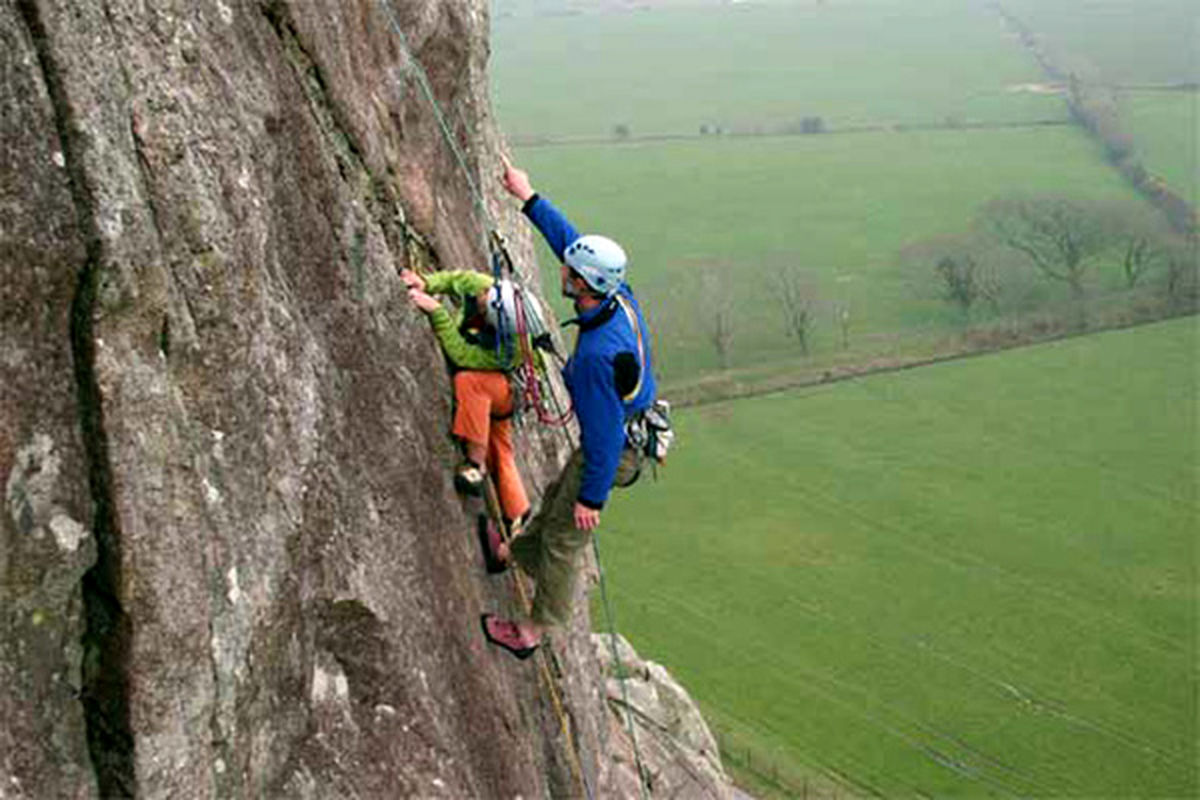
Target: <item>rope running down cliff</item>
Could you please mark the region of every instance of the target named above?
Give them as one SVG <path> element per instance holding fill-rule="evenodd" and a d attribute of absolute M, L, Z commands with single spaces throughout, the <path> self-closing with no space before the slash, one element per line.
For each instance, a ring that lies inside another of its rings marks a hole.
<path fill-rule="evenodd" d="M 378 4 L 387 17 L 397 38 L 406 61 L 414 72 L 417 82 L 428 102 L 444 139 L 465 179 L 474 201 L 491 235 L 486 244 L 495 258 L 497 245 L 511 266 L 511 260 L 498 233 L 498 229 L 467 163 L 466 158 L 455 139 L 422 65 L 414 57 L 393 8 L 388 0 L 378 0 Z M 613 648 L 614 665 L 617 670 L 627 711 L 627 723 L 634 750 L 640 796 L 644 798 L 648 787 L 647 772 L 641 759 L 631 714 L 624 672 L 615 648 L 615 628 L 611 607 L 608 601 L 598 547 L 593 536 L 594 553 L 600 573 L 601 588 L 610 629 L 609 641 Z M 576 776 L 590 798 L 591 792 L 584 778 L 577 754 L 574 750 L 569 724 L 548 672 L 544 676 L 566 736 Z M 518 579 L 517 586 L 523 600 L 528 601 L 524 596 L 524 589 Z M 556 404 L 558 398 L 551 392 Z"/>
<path fill-rule="evenodd" d="M 443 110 L 434 93 L 426 71 L 414 55 L 392 5 L 388 0 L 378 0 L 378 5 L 387 18 L 399 44 L 407 66 L 414 76 L 430 107 L 443 139 L 453 156 L 471 194 L 474 204 L 484 223 L 487 231 L 484 235 L 484 249 L 490 252 L 496 279 L 500 278 L 500 265 L 505 262 L 511 275 L 516 272 L 503 235 L 488 208 L 482 192 L 473 176 L 465 155 L 456 140 Z M 554 405 L 553 412 L 545 409 L 537 388 L 536 376 L 527 375 L 525 385 L 541 422 L 555 428 L 564 428 L 571 415 L 571 409 L 563 410 L 556 393 L 551 389 L 547 393 Z"/>
<path fill-rule="evenodd" d="M 511 260 L 498 233 L 498 229 L 479 188 L 472 175 L 464 154 L 457 143 L 435 96 L 425 70 L 413 55 L 406 36 L 389 1 L 378 0 L 378 5 L 387 17 L 391 27 L 396 36 L 403 54 L 429 104 L 444 139 L 465 179 L 476 206 L 491 236 L 485 236 L 487 248 L 492 251 L 493 257 L 498 256 L 495 248 L 499 247 L 504 258 Z M 570 724 L 546 664 L 542 663 L 542 672 L 564 735 L 573 772 L 588 798 L 594 797 L 585 777 L 578 754 L 575 750 Z M 518 578 L 516 586 L 527 606 L 529 600 L 524 597 L 524 589 Z M 499 515 L 495 515 L 498 521 L 503 518 Z"/>

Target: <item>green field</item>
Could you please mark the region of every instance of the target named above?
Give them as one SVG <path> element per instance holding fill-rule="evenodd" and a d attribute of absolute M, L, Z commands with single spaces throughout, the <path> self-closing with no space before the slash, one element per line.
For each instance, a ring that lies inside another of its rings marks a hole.
<path fill-rule="evenodd" d="M 736 131 L 773 130 L 809 116 L 820 116 L 829 128 L 902 123 L 966 122 L 1009 123 L 1066 118 L 1058 98 L 1011 91 L 1012 87 L 1041 79 L 1035 63 L 1004 34 L 998 17 L 980 4 L 952 0 L 841 0 L 824 4 L 808 2 L 652 9 L 635 13 L 497 17 L 493 22 L 492 71 L 497 115 L 507 135 L 518 140 L 539 137 L 609 137 L 617 125 L 625 125 L 633 135 L 697 133 L 702 124 Z"/>
<path fill-rule="evenodd" d="M 1141 202 L 1105 161 L 1100 148 L 1075 127 L 1028 125 L 1032 120 L 1066 120 L 1062 97 L 1012 89 L 1042 79 L 1032 58 L 984 2 L 883 0 L 782 1 L 739 5 L 669 3 L 638 11 L 614 11 L 621 3 L 517 0 L 500 4 L 493 21 L 492 73 L 497 117 L 516 145 L 516 159 L 582 229 L 617 237 L 633 255 L 631 280 L 653 319 L 659 372 L 668 387 L 728 370 L 789 368 L 800 356 L 766 276 L 798 269 L 812 308 L 807 369 L 936 350 L 959 332 L 959 315 L 942 297 L 933 269 L 899 261 L 901 248 L 931 236 L 966 231 L 981 203 L 1010 192 L 1044 192 Z M 1149 165 L 1171 180 L 1188 169 L 1178 108 L 1144 108 L 1136 135 Z M 1006 324 L 1062 300 L 1063 288 L 1036 275 L 1028 264 L 1006 263 L 1000 280 L 1009 290 L 1004 303 L 983 312 L 983 323 Z M 717 302 L 728 303 L 733 332 L 723 357 L 711 339 Z M 781 130 L 807 116 L 820 116 L 829 135 L 744 135 Z M 1116 264 L 1098 263 L 1091 276 L 1097 300 L 1115 284 Z M 556 266 L 542 249 L 546 288 L 556 296 Z M 718 126 L 726 135 L 698 135 L 699 126 Z M 628 126 L 628 141 L 613 138 L 616 125 Z"/>
<path fill-rule="evenodd" d="M 1178 83 L 1200 81 L 1200 60 L 1196 56 L 1200 34 L 1195 0 L 1002 0 L 1002 5 L 1048 41 L 1054 51 L 1070 62 L 1064 66 L 1088 78 L 1112 84 Z"/>
<path fill-rule="evenodd" d="M 733 304 L 732 366 L 743 367 L 796 357 L 795 345 L 784 336 L 781 314 L 765 278 L 770 271 L 795 264 L 811 278 L 820 315 L 811 336 L 817 352 L 840 348 L 836 309 L 849 309 L 852 346 L 877 347 L 879 337 L 949 331 L 955 324 L 954 310 L 938 299 L 933 270 L 905 268 L 896 261 L 897 250 L 913 240 L 968 228 L 978 206 L 994 196 L 1017 191 L 1063 192 L 1098 197 L 1132 197 L 1132 192 L 1096 156 L 1096 146 L 1075 128 L 849 134 L 530 148 L 517 153 L 541 190 L 554 199 L 583 231 L 606 232 L 621 240 L 631 255 L 630 280 L 651 317 L 660 375 L 667 382 L 691 378 L 718 367 L 716 352 L 707 338 L 709 304 L 701 275 L 719 272 Z M 549 295 L 558 278 L 551 254 L 541 250 Z"/>
<path fill-rule="evenodd" d="M 620 631 L 680 677 L 721 735 L 726 762 L 760 794 L 827 796 L 841 791 L 888 796 L 1184 797 L 1197 795 L 1197 374 L 1198 324 L 1195 318 L 679 412 L 680 445 L 658 483 L 615 498 L 605 515 L 601 546 Z M 1064 99 L 1033 85 L 1045 79 L 1031 55 L 983 0 L 764 0 L 740 4 L 650 0 L 635 12 L 625 0 L 495 0 L 491 65 L 497 117 L 535 183 L 585 231 L 612 234 L 631 252 L 630 277 L 654 328 L 656 366 L 667 395 L 702 377 L 756 385 L 941 353 L 960 322 L 928 268 L 899 259 L 902 248 L 930 236 L 968 231 L 980 205 L 1000 194 L 1039 192 L 1138 203 L 1098 145 L 1066 120 Z M 1121 85 L 1121 119 L 1146 167 L 1186 195 L 1196 187 L 1195 96 L 1137 88 L 1195 76 L 1192 0 L 1001 0 L 1086 76 Z M 1066 300 L 1065 289 L 1012 258 L 1000 263 L 1007 305 L 982 322 L 999 325 Z M 801 269 L 817 314 L 807 358 L 787 338 L 768 275 Z M 1148 276 L 1140 296 L 1116 294 L 1117 264 L 1100 261 L 1092 266 L 1089 304 L 1116 310 L 1149 301 L 1162 276 Z M 728 301 L 734 323 L 727 374 L 709 337 L 715 308 Z M 828 135 L 772 135 L 819 116 Z M 556 296 L 557 270 L 542 248 L 544 289 Z"/>
<path fill-rule="evenodd" d="M 1127 121 L 1146 169 L 1165 180 L 1177 193 L 1186 198 L 1194 205 L 1200 200 L 1200 94 L 1194 92 L 1129 92 L 1122 96 L 1123 117 Z"/>
<path fill-rule="evenodd" d="M 680 443 L 658 480 L 616 497 L 605 516 L 600 543 L 618 626 L 645 657 L 667 664 L 696 697 L 725 742 L 726 757 L 778 776 L 796 796 L 813 776 L 836 775 L 859 791 L 889 796 L 1194 797 L 1197 792 L 1197 582 L 1198 488 L 1197 321 L 1193 318 L 792 392 L 679 412 Z"/>

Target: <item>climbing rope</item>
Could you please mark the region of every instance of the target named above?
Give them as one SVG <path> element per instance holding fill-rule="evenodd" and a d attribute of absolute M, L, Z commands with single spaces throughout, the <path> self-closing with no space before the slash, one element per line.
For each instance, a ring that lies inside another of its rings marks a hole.
<path fill-rule="evenodd" d="M 406 63 L 411 70 L 421 91 L 428 103 L 444 140 L 465 180 L 476 208 L 489 232 L 486 238 L 486 246 L 490 254 L 494 280 L 498 283 L 506 272 L 511 276 L 518 276 L 505 240 L 487 206 L 485 199 L 447 120 L 444 112 L 434 93 L 426 71 L 414 55 L 390 0 L 377 0 L 395 35 Z M 525 406 L 534 408 L 541 423 L 554 427 L 564 427 L 569 421 L 573 413 L 571 408 L 563 410 L 553 389 L 542 392 L 542 378 L 532 357 L 532 347 L 528 341 L 522 341 L 522 362 L 517 368 L 523 387 Z M 512 363 L 514 352 L 510 339 L 504 335 L 506 323 L 505 316 L 502 312 L 498 316 L 497 348 L 508 348 L 501 363 Z M 523 309 L 518 299 L 518 331 L 523 333 Z M 554 402 L 556 408 L 552 411 L 547 408 L 543 395 L 548 395 Z"/>
<path fill-rule="evenodd" d="M 478 185 L 473 177 L 465 156 L 458 144 L 434 93 L 426 71 L 413 55 L 409 43 L 390 0 L 378 0 L 378 5 L 388 19 L 391 28 L 396 36 L 407 64 L 411 69 L 422 92 L 429 103 L 444 140 L 451 151 L 467 183 L 477 209 L 484 221 L 488 230 L 495 231 L 496 226 Z"/>
<path fill-rule="evenodd" d="M 458 144 L 434 93 L 426 71 L 413 55 L 406 36 L 389 0 L 378 0 L 378 4 L 388 20 L 406 61 L 416 78 L 418 85 L 429 104 L 442 136 L 465 179 L 477 210 L 490 233 L 486 245 L 492 259 L 493 275 L 497 282 L 506 268 L 510 275 L 516 275 L 511 257 L 480 189 L 473 176 L 464 154 Z M 546 393 L 554 400 L 556 413 L 552 414 L 545 409 L 540 390 L 540 380 L 528 335 L 520 337 L 524 357 L 522 367 L 528 370 L 525 375 L 525 390 L 542 422 L 558 427 L 565 426 L 572 414 L 572 408 L 563 411 L 552 388 Z M 569 718 L 566 713 L 549 668 L 547 649 L 543 648 L 539 660 L 540 674 L 550 696 L 565 739 L 573 773 L 589 800 L 594 796 L 584 774 L 571 731 Z M 493 517 L 507 543 L 511 539 L 503 518 L 490 476 L 487 481 L 488 504 L 492 507 Z M 519 575 L 514 571 L 514 580 L 522 603 L 528 614 L 531 604 Z M 524 326 L 524 308 L 518 301 L 518 326 Z M 643 769 L 638 756 L 639 788 L 642 783 Z M 502 320 L 497 339 L 503 340 Z"/>
<path fill-rule="evenodd" d="M 632 706 L 628 696 L 627 677 L 623 663 L 620 659 L 616 643 L 615 620 L 606 588 L 606 582 L 598 545 L 599 537 L 594 531 L 592 537 L 593 550 L 596 562 L 603 606 L 604 606 L 609 630 L 609 641 L 614 665 L 621 688 L 623 704 L 626 710 L 627 729 L 634 749 L 635 763 L 638 775 L 639 796 L 645 800 L 649 791 L 649 776 L 641 757 L 634 726 Z"/>

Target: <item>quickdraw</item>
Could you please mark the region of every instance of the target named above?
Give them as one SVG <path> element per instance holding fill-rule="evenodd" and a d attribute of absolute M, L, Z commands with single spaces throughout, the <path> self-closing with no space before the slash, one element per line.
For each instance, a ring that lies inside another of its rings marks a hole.
<path fill-rule="evenodd" d="M 557 356 L 548 332 L 532 332 L 524 291 L 514 291 L 513 308 L 515 319 L 508 320 L 499 291 L 490 301 L 496 311 L 497 329 L 496 344 L 497 356 L 501 363 L 515 364 L 511 371 L 518 408 L 533 409 L 540 424 L 555 427 L 562 427 L 568 424 L 574 413 L 570 405 L 563 409 L 551 382 L 544 358 L 538 357 L 538 350 Z M 497 286 L 504 279 L 515 280 L 517 276 L 514 263 L 502 234 L 493 229 L 488 237 L 493 278 Z"/>

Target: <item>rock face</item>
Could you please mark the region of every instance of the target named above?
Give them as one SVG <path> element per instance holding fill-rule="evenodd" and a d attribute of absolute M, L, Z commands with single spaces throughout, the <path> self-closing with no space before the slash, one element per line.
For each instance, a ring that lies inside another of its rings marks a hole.
<path fill-rule="evenodd" d="M 676 797 L 730 799 L 733 795 L 721 761 L 716 741 L 691 697 L 662 665 L 642 659 L 621 635 L 593 634 L 593 645 L 606 679 L 606 694 L 611 711 L 610 724 L 614 731 L 614 740 L 621 743 L 620 758 L 625 765 L 641 760 L 653 793 Z M 635 736 L 624 735 L 631 720 Z M 636 742 L 636 753 L 628 746 L 628 742 Z"/>
<path fill-rule="evenodd" d="M 0 489 L 0 797 L 459 797 L 614 796 L 625 792 L 582 602 L 572 629 L 556 637 L 545 673 L 563 699 L 569 740 L 538 668 L 487 648 L 477 625 L 480 610 L 516 608 L 509 582 L 484 576 L 471 522 L 476 511 L 453 492 L 450 382 L 427 322 L 408 302 L 397 271 L 405 266 L 486 268 L 485 215 L 431 111 L 413 63 L 422 65 L 485 206 L 510 238 L 517 264 L 532 264 L 532 245 L 515 208 L 495 193 L 501 146 L 486 99 L 487 7 L 486 0 L 211 0 L 0 1 Z M 522 468 L 535 500 L 570 455 L 568 436 L 529 425 L 517 435 Z"/>

